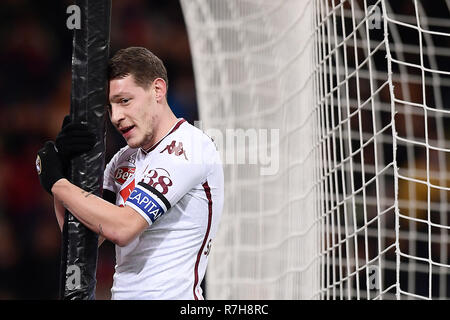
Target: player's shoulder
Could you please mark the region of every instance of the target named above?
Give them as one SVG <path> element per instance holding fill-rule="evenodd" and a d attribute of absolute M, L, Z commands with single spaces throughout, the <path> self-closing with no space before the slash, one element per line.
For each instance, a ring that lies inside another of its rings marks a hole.
<path fill-rule="evenodd" d="M 185 132 L 179 132 L 180 136 L 189 137 L 187 140 L 191 143 L 186 144 L 186 151 L 192 155 L 192 163 L 195 163 L 209 166 L 216 164 L 221 165 L 222 162 L 220 154 L 216 144 L 213 139 L 209 136 L 201 129 L 188 123 L 186 123 L 184 127 Z M 187 131 L 190 134 L 186 134 Z"/>
<path fill-rule="evenodd" d="M 103 184 L 104 188 L 112 191 L 117 192 L 120 185 L 121 185 L 135 172 L 136 164 L 136 157 L 137 149 L 131 148 L 127 145 L 116 152 L 105 168 L 104 182 Z"/>
<path fill-rule="evenodd" d="M 111 163 L 119 164 L 124 162 L 128 162 L 132 165 L 134 165 L 136 161 L 136 156 L 138 149 L 139 148 L 132 148 L 127 145 L 118 150 L 111 160 Z"/>
<path fill-rule="evenodd" d="M 176 131 L 177 135 L 181 139 L 185 141 L 189 144 L 196 145 L 200 144 L 213 147 L 215 146 L 213 140 L 205 133 L 200 129 L 186 121 L 184 121 L 177 132 Z"/>
<path fill-rule="evenodd" d="M 177 128 L 173 131 L 171 133 L 158 148 L 158 153 L 168 161 L 183 165 L 184 164 L 193 164 L 204 165 L 210 163 L 211 161 L 218 162 L 218 154 L 217 149 L 212 139 L 201 130 L 183 119 L 182 119 Z"/>

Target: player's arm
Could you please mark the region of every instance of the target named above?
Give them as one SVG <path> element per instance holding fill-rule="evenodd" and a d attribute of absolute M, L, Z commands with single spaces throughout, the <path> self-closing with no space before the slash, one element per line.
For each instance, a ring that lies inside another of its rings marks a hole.
<path fill-rule="evenodd" d="M 63 166 L 59 155 L 53 142 L 47 141 L 43 148 L 39 150 L 36 165 L 40 182 L 44 189 L 51 194 L 59 201 L 81 222 L 88 228 L 120 246 L 124 246 L 130 242 L 142 232 L 148 225 L 147 221 L 131 208 L 127 207 L 119 207 L 91 194 L 72 184 L 64 177 L 63 170 Z"/>
<path fill-rule="evenodd" d="M 107 189 L 104 189 L 103 192 L 103 199 L 114 205 L 115 205 L 116 195 L 114 192 Z M 98 247 L 102 246 L 101 245 L 105 239 L 106 238 L 100 235 L 99 234 Z"/>
<path fill-rule="evenodd" d="M 134 239 L 148 227 L 148 223 L 143 217 L 130 207 L 119 207 L 106 201 L 99 197 L 87 192 L 72 184 L 66 179 L 59 179 L 53 186 L 51 190 L 55 198 L 59 201 L 81 222 L 87 227 L 101 236 L 120 246 L 125 246 Z"/>
<path fill-rule="evenodd" d="M 60 157 L 63 168 L 63 172 L 67 172 L 68 167 L 70 164 L 70 160 L 79 155 L 90 151 L 93 147 L 96 141 L 95 136 L 92 132 L 89 131 L 86 125 L 79 123 L 71 123 L 71 118 L 68 114 L 64 119 L 61 131 L 56 138 L 55 144 L 58 150 L 58 153 Z M 65 208 L 61 202 L 54 197 L 54 208 L 57 221 L 62 233 L 64 223 L 65 213 Z M 104 190 L 104 199 L 112 203 L 115 203 L 115 197 L 111 197 L 111 193 L 115 196 L 113 192 L 108 190 Z M 100 235 L 98 243 L 99 247 L 102 243 L 106 239 Z"/>
<path fill-rule="evenodd" d="M 56 217 L 59 227 L 62 233 L 64 223 L 65 215 L 65 209 L 62 203 L 54 197 L 54 208 Z"/>
<path fill-rule="evenodd" d="M 62 232 L 64 224 L 65 212 L 65 207 L 64 207 L 62 202 L 55 197 L 54 198 L 54 208 L 57 221 L 61 231 Z M 98 248 L 103 243 L 105 239 L 103 236 L 99 235 L 98 244 Z"/>

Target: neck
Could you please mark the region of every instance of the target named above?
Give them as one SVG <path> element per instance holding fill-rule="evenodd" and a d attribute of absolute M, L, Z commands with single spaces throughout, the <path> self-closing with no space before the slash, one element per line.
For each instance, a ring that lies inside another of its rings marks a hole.
<path fill-rule="evenodd" d="M 178 121 L 178 119 L 173 113 L 169 107 L 168 108 L 168 112 L 161 117 L 155 121 L 156 124 L 154 128 L 154 133 L 152 138 L 150 142 L 142 147 L 143 150 L 148 150 L 162 139 L 164 138 L 175 125 Z"/>

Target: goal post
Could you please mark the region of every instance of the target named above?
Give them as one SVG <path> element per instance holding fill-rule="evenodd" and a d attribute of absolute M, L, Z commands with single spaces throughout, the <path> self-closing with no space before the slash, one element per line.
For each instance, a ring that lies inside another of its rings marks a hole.
<path fill-rule="evenodd" d="M 377 0 L 228 0 L 181 0 L 192 52 L 201 128 L 214 138 L 222 155 L 225 175 L 225 205 L 219 230 L 213 244 L 207 274 L 207 297 L 211 299 L 425 299 L 450 298 L 450 251 L 448 205 L 450 186 L 450 74 L 449 58 L 450 28 L 450 1 L 405 0 L 401 1 Z"/>

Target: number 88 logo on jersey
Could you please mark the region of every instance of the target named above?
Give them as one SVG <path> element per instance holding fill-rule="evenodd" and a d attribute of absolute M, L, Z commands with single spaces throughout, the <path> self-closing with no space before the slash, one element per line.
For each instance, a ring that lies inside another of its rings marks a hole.
<path fill-rule="evenodd" d="M 151 186 L 161 193 L 163 195 L 167 193 L 169 188 L 173 184 L 168 171 L 162 168 L 157 168 L 153 169 L 150 169 L 144 176 L 142 180 L 142 182 L 143 182 Z"/>

